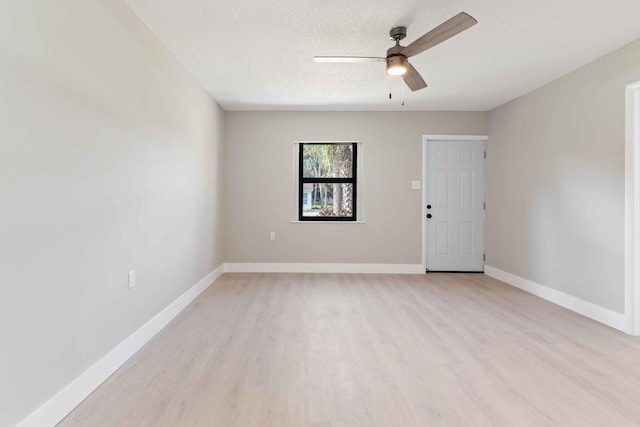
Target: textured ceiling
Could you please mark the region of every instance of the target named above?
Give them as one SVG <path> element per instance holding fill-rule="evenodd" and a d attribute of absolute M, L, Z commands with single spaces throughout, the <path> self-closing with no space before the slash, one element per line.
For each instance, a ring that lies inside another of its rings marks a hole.
<path fill-rule="evenodd" d="M 640 0 L 585 1 L 581 0 L 316 0 L 124 0 L 176 57 L 226 110 L 489 110 L 592 61 L 640 37 Z M 405 25 L 408 29 L 405 45 L 462 10 L 479 20 L 477 25 L 410 60 L 428 83 L 428 88 L 413 93 L 404 87 L 405 106 L 400 106 L 404 84 L 399 79 L 386 77 L 384 63 L 313 63 L 313 55 L 385 56 L 385 50 L 393 45 L 387 34 L 392 26 Z"/>

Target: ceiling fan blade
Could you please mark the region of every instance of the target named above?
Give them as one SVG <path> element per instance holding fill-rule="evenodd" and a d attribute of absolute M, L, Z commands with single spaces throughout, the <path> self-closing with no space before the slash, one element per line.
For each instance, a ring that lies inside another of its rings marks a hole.
<path fill-rule="evenodd" d="M 386 58 L 380 57 L 367 57 L 345 56 L 314 56 L 314 62 L 341 63 L 369 62 L 384 62 Z"/>
<path fill-rule="evenodd" d="M 478 20 L 463 12 L 453 17 L 425 34 L 404 48 L 400 53 L 406 56 L 410 57 L 418 54 L 438 44 L 443 42 L 476 24 Z"/>
<path fill-rule="evenodd" d="M 427 84 L 418 72 L 412 65 L 407 62 L 406 64 L 407 68 L 406 72 L 403 76 L 403 80 L 412 91 L 420 90 L 428 86 Z"/>

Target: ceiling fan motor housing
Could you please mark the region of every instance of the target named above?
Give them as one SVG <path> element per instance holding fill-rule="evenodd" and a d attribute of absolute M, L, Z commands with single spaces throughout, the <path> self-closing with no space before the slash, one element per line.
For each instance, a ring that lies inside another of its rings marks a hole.
<path fill-rule="evenodd" d="M 387 50 L 386 63 L 386 70 L 388 75 L 396 75 L 396 76 L 405 74 L 407 70 L 407 56 L 403 55 L 401 52 L 404 48 L 398 44 L 396 40 L 397 45 Z"/>
<path fill-rule="evenodd" d="M 386 61 L 386 66 L 387 74 L 392 75 L 401 75 L 405 73 L 407 68 L 407 57 L 400 52 L 405 48 L 399 45 L 398 41 L 396 41 L 396 45 L 392 47 L 387 50 Z"/>
<path fill-rule="evenodd" d="M 403 55 L 399 54 L 395 54 L 397 55 L 391 55 L 386 57 L 387 68 L 401 66 L 406 66 L 407 61 L 407 57 Z"/>

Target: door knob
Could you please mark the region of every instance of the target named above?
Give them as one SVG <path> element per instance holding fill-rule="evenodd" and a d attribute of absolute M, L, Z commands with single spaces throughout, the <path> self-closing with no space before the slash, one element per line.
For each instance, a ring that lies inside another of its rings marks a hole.
<path fill-rule="evenodd" d="M 431 205 L 429 203 L 427 206 L 427 209 L 431 209 Z"/>
<path fill-rule="evenodd" d="M 432 218 L 432 215 L 430 214 L 425 215 L 428 217 L 426 218 L 430 218 L 428 219 Z"/>

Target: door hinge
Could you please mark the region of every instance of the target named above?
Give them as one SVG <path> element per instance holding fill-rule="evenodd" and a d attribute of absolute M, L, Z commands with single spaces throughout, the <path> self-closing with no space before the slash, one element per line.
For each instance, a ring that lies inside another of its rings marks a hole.
<path fill-rule="evenodd" d="M 486 261 L 486 255 L 487 254 L 483 253 L 483 261 Z"/>
<path fill-rule="evenodd" d="M 484 157 L 486 160 L 487 156 L 487 153 L 485 149 L 484 153 Z"/>
<path fill-rule="evenodd" d="M 483 202 L 483 209 L 486 210 L 486 202 Z"/>

